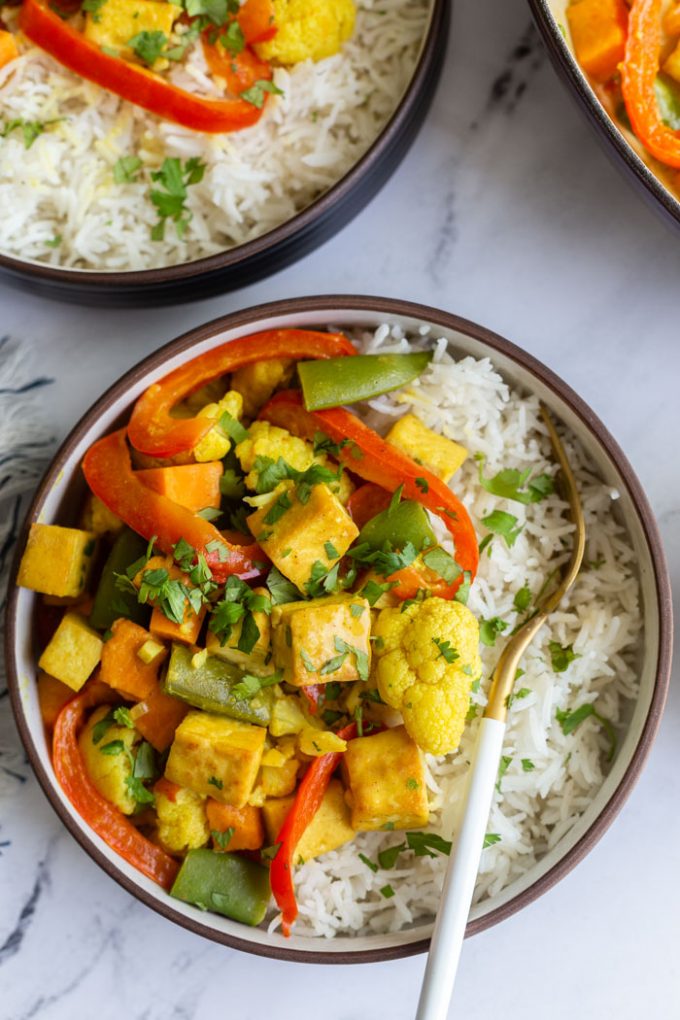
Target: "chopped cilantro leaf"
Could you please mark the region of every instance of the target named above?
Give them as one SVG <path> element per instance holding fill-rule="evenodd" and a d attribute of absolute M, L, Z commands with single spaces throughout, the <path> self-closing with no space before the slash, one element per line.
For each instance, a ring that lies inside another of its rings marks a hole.
<path fill-rule="evenodd" d="M 219 790 L 223 790 L 223 781 L 215 776 L 211 776 L 208 780 L 208 785 L 213 785 Z"/>
<path fill-rule="evenodd" d="M 378 859 L 381 868 L 388 870 L 394 867 L 397 859 L 402 852 L 407 849 L 407 843 L 400 843 L 387 848 L 379 852 Z M 391 825 L 392 830 L 394 827 L 394 823 L 386 823 L 385 828 Z"/>
<path fill-rule="evenodd" d="M 581 656 L 573 650 L 573 645 L 562 646 L 558 641 L 550 641 L 549 646 L 552 668 L 557 673 L 565 672 L 568 668 L 572 661 Z"/>
<path fill-rule="evenodd" d="M 494 647 L 497 636 L 507 629 L 508 624 L 496 616 L 487 620 L 483 618 L 480 622 L 479 632 L 480 636 L 480 640 L 486 647 Z"/>
<path fill-rule="evenodd" d="M 138 157 L 133 155 L 121 156 L 114 165 L 113 172 L 114 181 L 118 184 L 131 183 L 138 179 L 138 172 L 142 164 L 142 160 Z M 92 2 L 101 3 L 106 2 L 106 0 L 92 0 Z M 86 4 L 89 1 L 85 0 Z"/>
<path fill-rule="evenodd" d="M 415 482 L 419 489 L 426 495 L 429 491 L 429 484 L 425 478 L 421 477 L 416 477 Z"/>
<path fill-rule="evenodd" d="M 552 493 L 554 489 L 554 482 L 550 476 L 543 474 L 530 478 L 532 468 L 527 468 L 523 473 L 516 469 L 503 469 L 492 478 L 485 478 L 483 471 L 485 459 L 484 454 L 475 454 L 478 465 L 479 482 L 485 490 L 496 496 L 516 501 L 526 505 L 539 502 Z"/>
<path fill-rule="evenodd" d="M 559 723 L 564 734 L 569 735 L 577 729 L 585 719 L 592 717 L 598 721 L 604 730 L 610 743 L 610 748 L 607 761 L 612 761 L 617 745 L 617 739 L 615 730 L 611 722 L 600 714 L 591 703 L 587 703 L 572 711 L 556 709 L 556 718 Z"/>
<path fill-rule="evenodd" d="M 233 836 L 235 831 L 234 827 L 228 827 L 225 831 L 221 832 L 213 829 L 210 834 L 215 844 L 222 850 L 226 850 Z"/>
<path fill-rule="evenodd" d="M 531 759 L 527 758 L 522 758 L 521 761 L 522 768 L 524 772 L 532 772 L 535 768 L 535 764 Z"/>
<path fill-rule="evenodd" d="M 378 869 L 378 865 L 377 865 L 366 856 L 362 853 L 358 853 L 359 858 L 372 872 L 377 873 Z"/>
<path fill-rule="evenodd" d="M 501 792 L 501 782 L 512 761 L 512 756 L 503 755 L 500 760 L 496 785 L 497 792 Z"/>
<path fill-rule="evenodd" d="M 516 592 L 514 597 L 513 604 L 514 608 L 520 613 L 525 613 L 531 604 L 531 592 L 526 582 L 525 585 Z"/>
<path fill-rule="evenodd" d="M 261 109 L 264 104 L 266 93 L 277 95 L 284 95 L 283 91 L 276 86 L 273 82 L 263 79 L 258 79 L 251 87 L 240 93 L 240 97 L 247 102 L 255 106 L 256 108 Z"/>
<path fill-rule="evenodd" d="M 459 658 L 459 653 L 455 648 L 451 647 L 450 641 L 437 638 L 433 638 L 432 640 L 439 650 L 439 654 L 438 657 L 443 657 L 447 663 L 451 664 Z"/>
<path fill-rule="evenodd" d="M 391 898 L 395 895 L 394 890 L 391 885 L 387 884 L 385 886 L 381 887 L 380 892 L 383 897 L 387 899 Z"/>
<path fill-rule="evenodd" d="M 523 529 L 524 525 L 518 525 L 518 520 L 514 515 L 498 510 L 494 510 L 480 521 L 491 532 L 504 538 L 506 544 L 509 548 L 513 547 L 518 537 Z"/>
<path fill-rule="evenodd" d="M 483 845 L 483 850 L 498 843 L 502 840 L 500 834 L 494 833 L 486 833 L 484 838 Z"/>

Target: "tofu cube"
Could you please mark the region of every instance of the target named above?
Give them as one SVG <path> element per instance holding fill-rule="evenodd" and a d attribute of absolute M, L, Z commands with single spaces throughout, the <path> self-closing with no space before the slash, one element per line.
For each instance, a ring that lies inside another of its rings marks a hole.
<path fill-rule="evenodd" d="M 197 793 L 236 807 L 244 807 L 253 789 L 261 762 L 266 734 L 265 728 L 236 720 L 199 711 L 193 711 L 188 713 L 176 730 L 166 767 L 166 778 L 177 785 L 186 787 Z"/>
<path fill-rule="evenodd" d="M 350 806 L 352 826 L 358 830 L 379 830 L 387 825 L 399 829 L 417 828 L 428 824 L 429 815 L 423 759 L 420 750 L 402 725 L 371 736 L 357 738 L 349 742 L 342 763 L 343 774 L 348 788 L 347 798 Z"/>
<path fill-rule="evenodd" d="M 39 667 L 77 692 L 81 689 L 100 661 L 103 647 L 101 636 L 88 626 L 83 617 L 72 611 L 64 615 L 52 638 L 39 659 Z"/>
<path fill-rule="evenodd" d="M 130 40 L 139 33 L 160 31 L 169 37 L 175 20 L 181 15 L 181 7 L 168 2 L 155 0 L 104 0 L 103 4 L 97 6 L 97 10 L 87 13 L 84 32 L 85 37 L 99 47 L 105 46 L 121 51 L 121 56 L 129 57 L 133 54 L 128 45 Z"/>
<path fill-rule="evenodd" d="M 107 534 L 112 535 L 118 534 L 124 526 L 122 519 L 108 509 L 104 503 L 94 494 L 90 493 L 85 503 L 81 519 L 82 528 L 98 536 Z"/>
<path fill-rule="evenodd" d="M 386 441 L 419 463 L 428 468 L 447 484 L 466 459 L 468 452 L 466 448 L 454 441 L 436 433 L 428 427 L 414 414 L 407 413 L 393 425 L 386 436 Z"/>
<path fill-rule="evenodd" d="M 292 489 L 284 494 L 292 505 L 273 521 L 275 504 L 283 497 L 279 493 L 273 500 L 248 517 L 249 528 L 267 555 L 281 572 L 304 593 L 306 584 L 310 581 L 313 567 L 319 564 L 327 571 L 342 557 L 360 532 L 339 500 L 324 483 L 312 487 L 307 503 L 300 502 Z"/>
<path fill-rule="evenodd" d="M 238 649 L 238 644 L 241 636 L 243 621 L 239 621 L 233 625 L 232 631 L 225 644 L 221 645 L 218 637 L 208 630 L 206 645 L 209 654 L 221 659 L 235 664 L 248 672 L 258 676 L 269 675 L 274 669 L 270 666 L 271 656 L 271 634 L 270 617 L 266 612 L 254 612 L 253 617 L 261 635 L 249 654 Z M 255 588 L 254 593 L 269 597 L 269 591 L 265 588 Z"/>
<path fill-rule="evenodd" d="M 272 606 L 272 646 L 275 666 L 283 671 L 284 681 L 299 687 L 326 683 L 330 681 L 349 682 L 368 677 L 371 653 L 370 640 L 371 616 L 369 602 L 357 595 L 339 595 L 302 602 L 286 603 Z"/>
<path fill-rule="evenodd" d="M 19 569 L 17 580 L 18 585 L 50 596 L 74 598 L 80 597 L 85 589 L 96 545 L 96 536 L 90 531 L 53 525 L 32 524 Z"/>
<path fill-rule="evenodd" d="M 342 783 L 334 778 L 330 783 L 317 812 L 305 830 L 296 848 L 294 859 L 297 865 L 333 850 L 352 840 L 356 833 L 350 822 L 350 815 Z M 276 841 L 280 830 L 293 802 L 293 796 L 266 801 L 262 809 L 268 840 L 273 845 Z"/>

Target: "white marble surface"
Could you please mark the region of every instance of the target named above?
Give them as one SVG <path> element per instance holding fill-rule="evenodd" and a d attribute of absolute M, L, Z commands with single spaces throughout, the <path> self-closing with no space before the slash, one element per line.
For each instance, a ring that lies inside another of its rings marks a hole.
<path fill-rule="evenodd" d="M 658 223 L 612 168 L 551 70 L 530 29 L 525 0 L 457 0 L 446 73 L 429 119 L 402 168 L 362 216 L 316 253 L 270 280 L 232 295 L 170 310 L 122 311 L 84 310 L 24 296 L 1 284 L 2 331 L 35 342 L 40 370 L 57 378 L 49 393 L 48 414 L 61 437 L 90 402 L 124 369 L 176 333 L 234 308 L 282 296 L 337 290 L 405 296 L 450 309 L 495 328 L 548 363 L 589 401 L 627 451 L 659 516 L 675 581 L 680 570 L 680 475 L 677 468 L 679 358 L 677 291 L 680 239 Z M 60 825 L 31 777 L 12 787 L 0 810 L 0 883 L 0 1011 L 1 1020 L 70 1020 L 133 1017 L 143 1020 L 314 1016 L 330 1020 L 358 1020 L 379 1014 L 405 1020 L 413 1015 L 423 968 L 422 958 L 368 967 L 312 968 L 261 960 L 222 949 L 180 930 L 142 907 L 98 870 Z M 651 760 L 622 815 L 585 862 L 535 906 L 466 944 L 452 1018 L 519 1020 L 599 1018 L 672 1020 L 680 1014 L 678 943 L 680 836 L 678 800 L 680 698 L 674 690 Z M 510 70 L 505 97 L 492 102 L 492 84 Z M 512 60 L 513 50 L 528 37 L 531 53 Z"/>

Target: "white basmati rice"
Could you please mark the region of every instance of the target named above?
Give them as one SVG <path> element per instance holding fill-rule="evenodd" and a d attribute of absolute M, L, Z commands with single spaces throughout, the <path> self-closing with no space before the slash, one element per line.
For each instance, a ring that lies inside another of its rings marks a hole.
<path fill-rule="evenodd" d="M 16 119 L 49 125 L 27 150 L 20 129 L 0 139 L 0 251 L 23 259 L 75 268 L 112 271 L 149 269 L 201 258 L 247 242 L 284 223 L 344 176 L 374 141 L 394 111 L 412 75 L 424 35 L 429 5 L 425 0 L 359 0 L 355 33 L 340 53 L 316 64 L 309 61 L 275 72 L 275 82 L 285 95 L 272 97 L 256 126 L 233 134 L 205 135 L 166 122 L 69 72 L 42 51 L 25 42 L 20 57 L 0 69 L 0 129 Z M 151 240 L 151 229 L 158 217 L 150 201 L 151 175 L 166 157 L 199 157 L 207 166 L 203 181 L 190 187 L 187 205 L 193 217 L 182 240 L 169 222 L 162 241 Z M 201 46 L 197 43 L 188 55 L 187 65 L 172 72 L 175 84 L 195 92 L 217 94 L 213 80 L 207 75 Z M 140 180 L 118 185 L 112 175 L 117 159 L 133 154 L 142 159 Z"/>
<path fill-rule="evenodd" d="M 556 711 L 596 702 L 598 712 L 617 728 L 627 718 L 626 706 L 638 693 L 633 653 L 642 629 L 634 556 L 628 536 L 610 513 L 616 495 L 598 479 L 581 446 L 568 434 L 562 437 L 579 485 L 587 527 L 586 565 L 570 593 L 537 636 L 521 662 L 524 673 L 515 688 L 523 693 L 512 701 L 503 753 L 509 760 L 495 797 L 487 830 L 501 838 L 483 853 L 474 901 L 492 897 L 527 871 L 568 832 L 593 799 L 605 777 L 609 744 L 604 730 L 592 716 L 566 736 L 556 719 Z M 426 328 L 411 343 L 398 328 L 383 325 L 374 333 L 355 336 L 364 352 L 404 351 L 429 346 L 436 350 L 432 365 L 417 382 L 396 394 L 382 397 L 363 408 L 366 420 L 380 431 L 394 417 L 412 409 L 431 428 L 464 443 L 471 455 L 454 479 L 454 488 L 465 504 L 480 536 L 488 533 L 480 520 L 496 508 L 515 515 L 524 528 L 511 549 L 497 536 L 484 555 L 467 604 L 478 618 L 500 617 L 511 629 L 521 617 L 513 607 L 514 594 L 527 583 L 535 597 L 551 571 L 567 559 L 571 530 L 566 504 L 555 494 L 531 506 L 491 496 L 478 482 L 475 452 L 486 456 L 485 475 L 493 475 L 503 468 L 532 469 L 534 473 L 556 473 L 536 396 L 521 397 L 509 388 L 488 359 L 462 358 L 456 362 L 447 352 L 445 339 L 429 339 Z M 359 833 L 354 841 L 295 870 L 300 915 L 295 934 L 326 937 L 394 931 L 435 914 L 447 859 L 401 854 L 394 869 L 373 871 L 360 860 L 360 852 L 376 863 L 379 850 L 403 841 L 399 832 Z M 427 756 L 431 829 L 450 839 L 478 726 L 478 717 L 468 724 L 458 752 L 442 757 Z M 502 634 L 494 647 L 482 647 L 483 681 L 472 702 L 483 707 L 488 682 L 503 644 Z M 549 641 L 572 646 L 578 656 L 563 673 L 552 669 Z M 395 895 L 386 900 L 379 891 L 388 883 Z M 278 917 L 272 918 L 270 929 L 278 927 Z"/>

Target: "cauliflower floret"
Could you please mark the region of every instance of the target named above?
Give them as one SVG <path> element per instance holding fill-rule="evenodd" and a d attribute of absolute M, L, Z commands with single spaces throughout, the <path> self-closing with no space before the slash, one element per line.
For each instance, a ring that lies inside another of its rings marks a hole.
<path fill-rule="evenodd" d="M 290 65 L 309 59 L 318 61 L 337 53 L 353 33 L 356 13 L 354 0 L 273 0 L 274 16 L 277 32 L 273 39 L 255 47 L 260 58 L 277 64 Z"/>
<path fill-rule="evenodd" d="M 247 472 L 245 482 L 249 489 L 257 491 L 259 482 L 259 472 L 253 468 L 258 457 L 266 457 L 275 462 L 280 458 L 297 471 L 305 471 L 314 463 L 320 464 L 335 472 L 338 466 L 330 461 L 325 455 L 319 456 L 315 455 L 312 443 L 294 436 L 285 429 L 272 425 L 266 421 L 256 421 L 250 426 L 248 438 L 236 446 L 235 452 L 243 471 Z M 345 504 L 352 492 L 354 487 L 347 473 L 342 471 L 339 481 L 328 482 L 329 487 L 337 496 L 341 503 Z"/>
<path fill-rule="evenodd" d="M 81 733 L 78 742 L 88 776 L 101 795 L 127 815 L 132 814 L 136 808 L 136 802 L 129 789 L 127 780 L 133 773 L 129 754 L 140 735 L 133 729 L 112 723 L 101 734 L 94 734 L 95 726 L 111 712 L 110 706 L 104 704 L 93 712 Z M 93 736 L 99 736 L 96 744 Z"/>
<path fill-rule="evenodd" d="M 245 416 L 252 419 L 273 393 L 275 389 L 290 377 L 293 362 L 288 360 L 271 359 L 253 363 L 242 367 L 234 372 L 231 381 L 231 387 L 243 396 L 243 408 Z"/>
<path fill-rule="evenodd" d="M 479 631 L 477 620 L 467 608 L 458 602 L 433 597 L 411 605 L 402 612 L 399 608 L 388 608 L 381 611 L 374 629 L 374 636 L 383 640 L 373 643 L 376 658 L 375 675 L 381 696 L 387 704 L 401 711 L 407 731 L 424 751 L 434 754 L 448 753 L 457 747 L 463 731 L 468 708 L 471 683 L 482 672 L 478 647 Z"/>
<path fill-rule="evenodd" d="M 206 462 L 220 460 L 224 458 L 231 448 L 231 441 L 219 426 L 219 421 L 222 415 L 226 412 L 236 419 L 240 419 L 243 409 L 243 400 L 241 394 L 233 390 L 229 390 L 219 402 L 205 405 L 195 417 L 212 419 L 215 423 L 211 429 L 199 442 L 194 448 L 194 457 L 197 462 Z"/>
<path fill-rule="evenodd" d="M 181 853 L 204 846 L 208 842 L 210 834 L 205 807 L 205 798 L 186 788 L 177 788 L 173 800 L 160 790 L 156 790 L 156 808 L 158 820 L 158 836 L 161 843 L 168 851 Z"/>
<path fill-rule="evenodd" d="M 280 458 L 296 470 L 304 471 L 315 461 L 312 444 L 294 436 L 286 430 L 272 425 L 266 421 L 256 421 L 250 426 L 248 438 L 236 446 L 235 452 L 243 471 L 247 473 L 245 480 L 247 486 L 253 490 L 258 490 L 259 472 L 253 469 L 257 457 L 266 457 L 275 462 Z"/>

